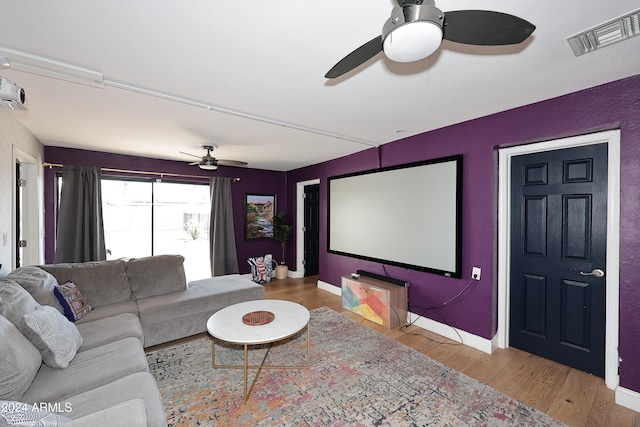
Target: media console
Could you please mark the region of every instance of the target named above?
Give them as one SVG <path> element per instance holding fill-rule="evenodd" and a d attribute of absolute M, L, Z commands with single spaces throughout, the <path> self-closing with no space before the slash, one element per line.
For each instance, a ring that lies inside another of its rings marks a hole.
<path fill-rule="evenodd" d="M 341 276 L 342 307 L 360 315 L 364 318 L 391 329 L 401 326 L 407 322 L 408 302 L 407 287 L 389 283 L 389 281 L 361 275 L 356 278 L 349 276 Z"/>

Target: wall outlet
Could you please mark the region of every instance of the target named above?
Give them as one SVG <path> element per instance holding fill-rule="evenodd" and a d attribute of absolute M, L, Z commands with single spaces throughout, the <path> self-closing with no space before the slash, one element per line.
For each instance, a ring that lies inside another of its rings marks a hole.
<path fill-rule="evenodd" d="M 481 268 L 477 267 L 473 267 L 472 272 L 472 278 L 476 280 L 480 280 L 481 276 Z"/>

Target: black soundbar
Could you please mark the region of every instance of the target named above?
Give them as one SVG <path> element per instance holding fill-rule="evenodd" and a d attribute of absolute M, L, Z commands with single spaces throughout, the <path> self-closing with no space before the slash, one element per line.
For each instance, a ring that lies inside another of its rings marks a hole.
<path fill-rule="evenodd" d="M 363 276 L 375 279 L 393 284 L 398 286 L 409 287 L 410 282 L 408 282 L 382 275 L 362 270 L 357 270 L 356 273 Z"/>

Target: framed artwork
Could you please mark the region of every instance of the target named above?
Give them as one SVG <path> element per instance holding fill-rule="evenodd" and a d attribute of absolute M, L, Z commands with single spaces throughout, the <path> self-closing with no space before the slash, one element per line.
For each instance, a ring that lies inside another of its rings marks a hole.
<path fill-rule="evenodd" d="M 245 236 L 246 241 L 260 240 L 265 239 L 272 239 L 274 228 L 274 221 L 276 198 L 275 194 L 251 194 L 247 193 L 245 196 L 245 220 L 244 224 Z"/>

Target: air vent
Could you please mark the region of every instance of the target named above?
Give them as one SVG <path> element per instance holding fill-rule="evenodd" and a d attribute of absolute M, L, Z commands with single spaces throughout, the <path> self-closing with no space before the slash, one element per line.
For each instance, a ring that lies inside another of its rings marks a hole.
<path fill-rule="evenodd" d="M 579 56 L 627 39 L 640 35 L 640 9 L 620 17 L 568 38 L 567 40 L 575 55 Z"/>

